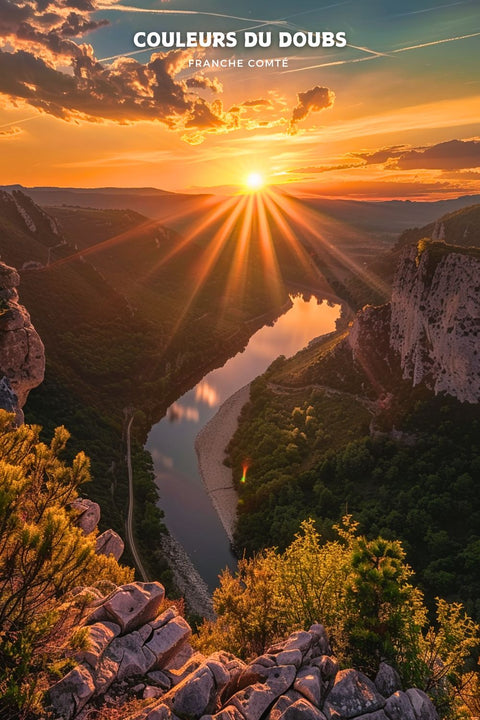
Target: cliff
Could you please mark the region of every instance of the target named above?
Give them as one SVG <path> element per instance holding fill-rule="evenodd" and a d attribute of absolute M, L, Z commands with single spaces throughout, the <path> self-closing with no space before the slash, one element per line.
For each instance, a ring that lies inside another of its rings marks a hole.
<path fill-rule="evenodd" d="M 417 688 L 402 691 L 396 670 L 382 662 L 374 681 L 354 669 L 341 670 L 332 652 L 323 625 L 315 624 L 307 631 L 295 631 L 288 639 L 273 646 L 247 665 L 232 654 L 222 651 L 206 656 L 194 651 L 190 644 L 191 628 L 172 606 L 164 609 L 164 588 L 158 583 L 137 583 L 119 586 L 106 598 L 95 596 L 84 625 L 88 643 L 76 656 L 78 664 L 62 679 L 50 688 L 50 699 L 55 716 L 66 720 L 89 717 L 91 709 L 106 703 L 119 709 L 130 699 L 137 697 L 147 702 L 131 715 L 125 708 L 120 716 L 131 720 L 308 720 L 438 720 L 438 715 L 427 695 Z M 84 588 L 82 593 L 85 597 L 90 589 Z"/>
<path fill-rule="evenodd" d="M 27 399 L 28 393 L 43 381 L 45 367 L 45 355 L 43 343 L 32 324 L 28 313 L 24 306 L 20 304 L 17 289 L 20 279 L 16 270 L 0 262 L 0 406 L 7 410 L 16 412 L 18 423 L 23 422 L 23 413 L 22 409 Z"/>
<path fill-rule="evenodd" d="M 443 392 L 456 398 L 461 402 L 478 403 L 480 399 L 480 284 L 480 254 L 475 249 L 467 250 L 435 242 L 407 248 L 401 256 L 394 278 L 390 303 L 379 307 L 368 306 L 359 313 L 353 324 L 347 340 L 355 359 L 363 365 L 379 363 L 393 373 L 400 368 L 402 378 L 410 381 L 415 386 L 423 383 L 436 394 Z"/>

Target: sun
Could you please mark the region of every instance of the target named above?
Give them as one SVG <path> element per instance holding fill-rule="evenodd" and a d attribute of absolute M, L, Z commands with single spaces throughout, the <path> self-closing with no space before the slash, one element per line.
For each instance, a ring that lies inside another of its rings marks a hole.
<path fill-rule="evenodd" d="M 261 189 L 265 186 L 265 180 L 261 173 L 256 172 L 252 172 L 246 177 L 245 184 L 248 190 L 252 192 L 257 191 Z"/>

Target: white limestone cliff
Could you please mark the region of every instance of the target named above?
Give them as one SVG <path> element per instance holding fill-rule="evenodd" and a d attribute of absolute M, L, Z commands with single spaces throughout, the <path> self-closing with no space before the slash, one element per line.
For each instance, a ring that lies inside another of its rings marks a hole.
<path fill-rule="evenodd" d="M 393 283 L 391 304 L 390 347 L 399 353 L 404 379 L 411 379 L 414 385 L 424 382 L 436 393 L 445 392 L 463 402 L 478 403 L 480 398 L 480 257 L 452 250 L 435 257 L 435 250 L 427 247 L 419 256 L 416 246 L 405 253 L 398 267 Z"/>

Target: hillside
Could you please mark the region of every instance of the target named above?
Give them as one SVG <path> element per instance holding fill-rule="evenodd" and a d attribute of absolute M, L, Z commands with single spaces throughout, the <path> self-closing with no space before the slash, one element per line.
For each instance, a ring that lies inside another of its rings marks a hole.
<path fill-rule="evenodd" d="M 424 238 L 430 239 L 459 247 L 480 247 L 480 204 L 468 205 L 436 217 L 434 221 L 413 228 L 413 221 L 410 227 L 402 232 L 392 248 L 381 253 L 374 259 L 369 261 L 363 271 L 357 274 L 353 274 L 343 282 L 343 290 L 339 287 L 339 294 L 349 300 L 353 307 L 359 309 L 366 304 L 381 304 L 389 299 L 391 285 L 396 268 L 403 249 L 408 246 L 414 245 Z"/>
<path fill-rule="evenodd" d="M 476 437 L 480 429 L 478 337 L 479 295 L 474 280 L 480 272 L 478 251 L 435 243 L 405 249 L 394 280 L 392 302 L 380 307 L 367 307 L 359 313 L 350 329 L 322 339 L 289 360 L 278 358 L 266 373 L 252 384 L 250 403 L 242 411 L 239 428 L 229 447 L 229 458 L 240 499 L 236 541 L 238 552 L 252 552 L 276 542 L 281 548 L 290 541 L 300 521 L 312 515 L 324 532 L 348 509 L 367 534 L 403 539 L 409 559 L 430 601 L 437 593 L 466 602 L 471 612 L 479 614 L 480 577 L 475 559 L 478 548 L 477 528 L 480 521 L 480 506 L 476 485 L 480 464 Z M 246 464 L 248 468 L 246 483 L 239 482 Z"/>
<path fill-rule="evenodd" d="M 31 309 L 32 319 L 45 344 L 47 361 L 45 382 L 31 394 L 26 409 L 27 420 L 44 425 L 46 432 L 63 423 L 72 431 L 71 453 L 84 448 L 92 458 L 93 482 L 84 491 L 103 508 L 102 522 L 123 536 L 127 499 L 124 437 L 125 409 L 137 410 L 134 432 L 134 456 L 136 484 L 137 535 L 147 548 L 162 530 L 155 504 L 157 499 L 150 459 L 141 449 L 147 429 L 162 416 L 171 402 L 196 383 L 210 368 L 223 364 L 229 356 L 242 349 L 254 330 L 278 314 L 289 298 L 284 284 L 279 284 L 275 295 L 263 280 L 264 266 L 259 245 L 253 243 L 247 262 L 248 279 L 235 290 L 229 290 L 230 269 L 236 246 L 234 235 L 213 253 L 206 237 L 188 243 L 178 234 L 130 210 L 96 210 L 81 208 L 54 208 L 47 213 L 19 191 L 0 193 L 0 254 L 5 261 L 19 267 L 23 301 Z M 281 253 L 283 265 L 293 274 L 300 272 L 287 247 Z M 149 553 L 150 563 L 156 564 L 155 553 Z M 155 572 L 165 569 L 162 562 Z"/>

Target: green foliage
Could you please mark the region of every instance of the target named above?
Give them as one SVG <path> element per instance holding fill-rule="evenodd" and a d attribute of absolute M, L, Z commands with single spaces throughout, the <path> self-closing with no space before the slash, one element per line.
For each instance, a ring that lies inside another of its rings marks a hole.
<path fill-rule="evenodd" d="M 354 665 L 373 677 L 383 659 L 397 668 L 405 685 L 423 688 L 435 701 L 445 717 L 458 717 L 465 662 L 480 641 L 479 627 L 468 616 L 460 604 L 437 600 L 436 623 L 430 624 L 422 593 L 412 585 L 413 572 L 405 561 L 405 553 L 400 542 L 386 540 L 380 537 L 370 540 L 358 535 L 357 524 L 347 515 L 341 525 L 334 528 L 337 539 L 325 542 L 319 535 L 312 520 L 304 521 L 293 542 L 281 553 L 276 548 L 265 550 L 251 558 L 241 560 L 234 576 L 227 570 L 220 576 L 220 585 L 214 594 L 215 622 L 205 622 L 196 638 L 196 645 L 207 654 L 222 646 L 246 659 L 262 653 L 272 644 L 296 629 L 308 629 L 315 621 L 325 624 L 335 653 L 344 667 Z M 468 678 L 472 686 L 476 679 Z"/>
<path fill-rule="evenodd" d="M 39 702 L 35 680 L 53 657 L 48 649 L 55 639 L 61 644 L 59 632 L 71 615 L 72 607 L 64 601 L 67 593 L 77 585 L 94 583 L 98 577 L 115 582 L 128 582 L 132 577 L 131 569 L 120 567 L 112 557 L 107 558 L 94 554 L 95 540 L 94 535 L 86 536 L 74 523 L 74 514 L 70 508 L 78 493 L 79 487 L 90 479 L 88 458 L 80 452 L 69 466 L 59 458 L 70 435 L 63 427 L 57 428 L 49 446 L 39 441 L 40 427 L 24 425 L 15 428 L 12 415 L 0 410 L 0 634 L 2 641 L 0 651 L 0 707 L 20 707 L 25 712 Z"/>

